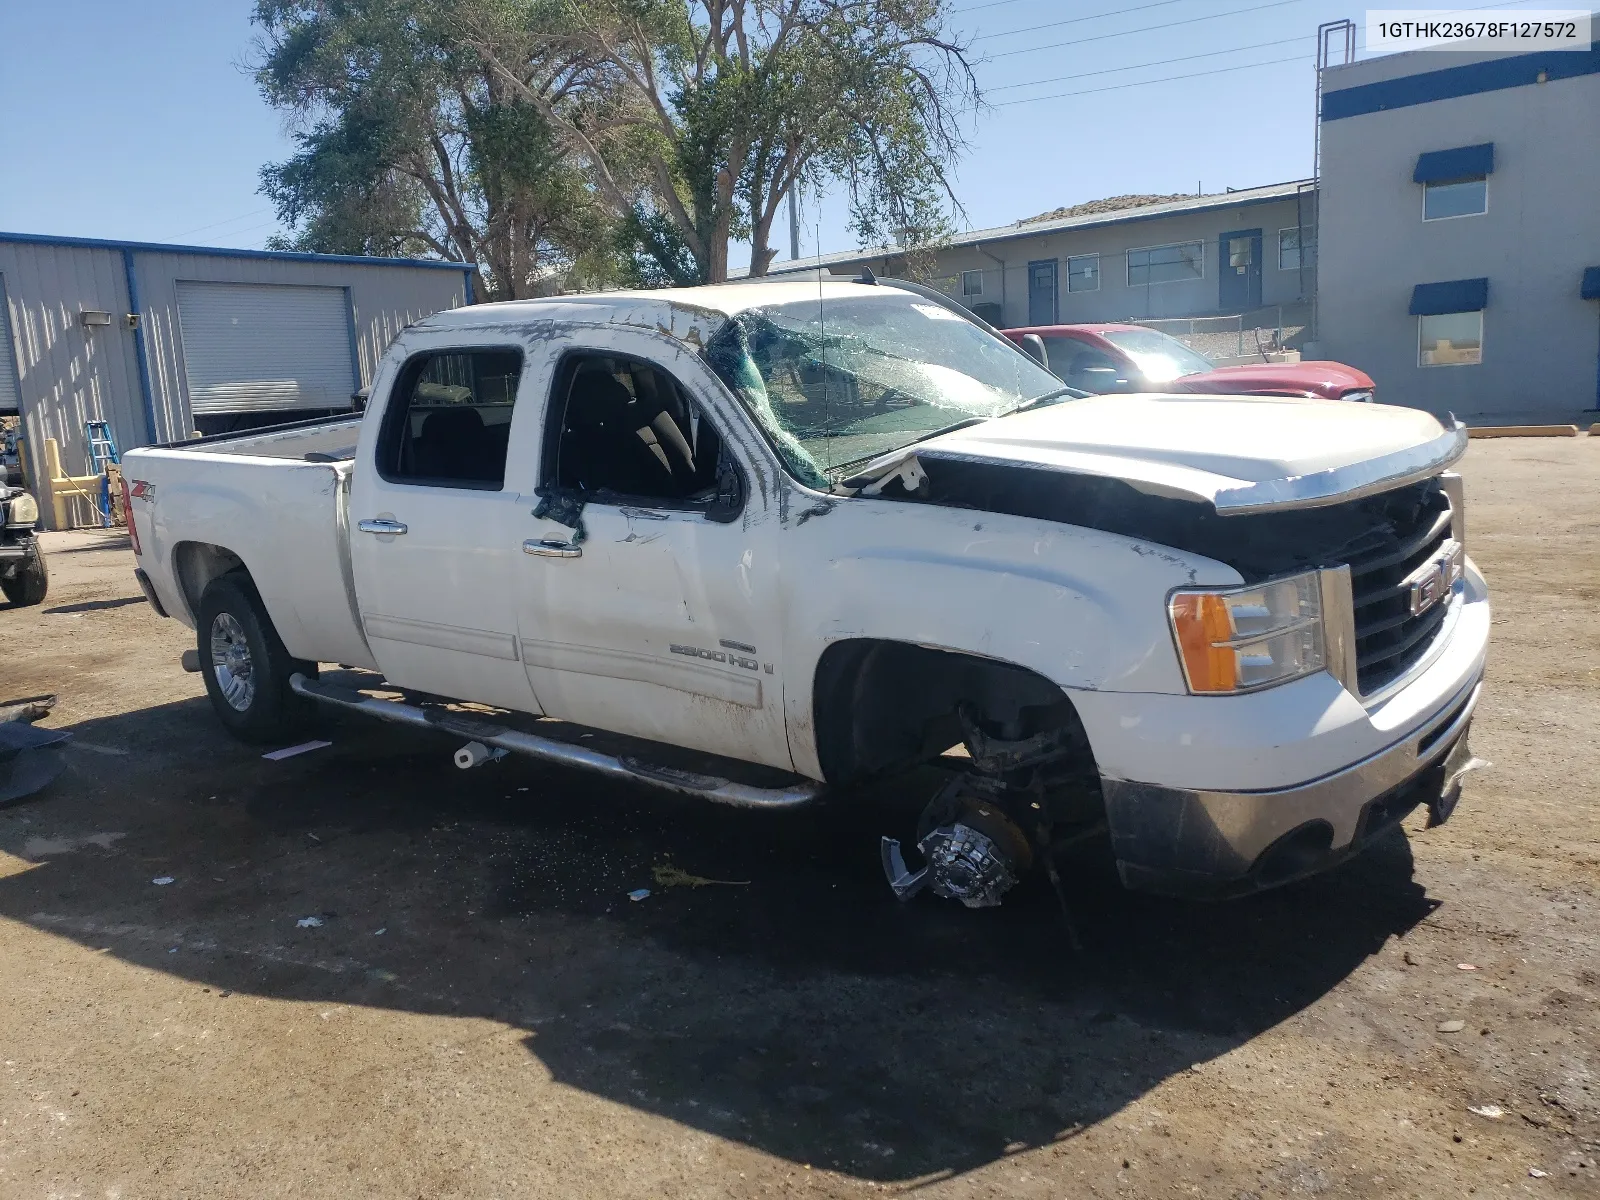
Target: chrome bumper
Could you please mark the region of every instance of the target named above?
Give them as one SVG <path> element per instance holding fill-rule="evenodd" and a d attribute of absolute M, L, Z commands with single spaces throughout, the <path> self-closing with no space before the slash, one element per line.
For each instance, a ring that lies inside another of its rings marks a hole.
<path fill-rule="evenodd" d="M 1101 777 L 1114 852 L 1123 881 L 1129 888 L 1183 895 L 1228 895 L 1249 892 L 1323 869 L 1364 846 L 1372 837 L 1394 825 L 1420 803 L 1435 803 L 1458 787 L 1460 776 L 1474 764 L 1467 747 L 1467 732 L 1483 684 L 1475 677 L 1430 719 L 1395 744 L 1347 768 L 1295 787 L 1263 792 L 1196 791 Z"/>

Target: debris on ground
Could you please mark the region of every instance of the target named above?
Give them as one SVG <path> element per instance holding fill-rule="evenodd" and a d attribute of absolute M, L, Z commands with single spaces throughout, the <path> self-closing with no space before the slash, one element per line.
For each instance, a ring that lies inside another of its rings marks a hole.
<path fill-rule="evenodd" d="M 260 757 L 269 761 L 278 761 L 332 745 L 329 740 L 313 740 L 301 744 L 265 753 Z"/>
<path fill-rule="evenodd" d="M 166 886 L 175 882 L 175 878 L 171 876 L 161 876 L 152 879 L 151 883 L 156 886 Z"/>
<path fill-rule="evenodd" d="M 31 723 L 47 715 L 57 702 L 57 697 L 53 694 L 24 698 L 0 704 L 0 723 L 11 722 Z"/>
<path fill-rule="evenodd" d="M 0 706 L 0 807 L 28 798 L 44 789 L 64 771 L 67 762 L 58 747 L 73 736 L 65 731 L 35 728 L 31 722 L 47 715 L 56 702 L 54 695 L 27 698 Z"/>
<path fill-rule="evenodd" d="M 1528 1175 L 1534 1178 L 1547 1178 L 1549 1173 L 1537 1167 L 1529 1168 Z"/>
<path fill-rule="evenodd" d="M 687 887 L 696 888 L 715 885 L 730 886 L 750 886 L 750 881 L 737 881 L 713 879 L 692 874 L 670 863 L 656 865 L 652 871 L 653 878 L 658 885 L 665 887 Z"/>
<path fill-rule="evenodd" d="M 1475 971 L 1479 969 L 1477 965 L 1463 962 L 1457 964 L 1457 969 L 1464 971 Z"/>
<path fill-rule="evenodd" d="M 314 928 L 321 927 L 324 923 L 322 918 L 317 916 L 308 916 L 297 920 L 297 928 Z"/>
<path fill-rule="evenodd" d="M 1449 1020 L 1439 1023 L 1436 1028 L 1438 1032 L 1445 1033 L 1454 1033 L 1462 1031 L 1465 1027 L 1465 1022 L 1461 1020 Z"/>
<path fill-rule="evenodd" d="M 636 902 L 642 901 L 648 898 L 652 894 L 649 888 L 639 888 L 631 891 L 628 894 L 630 900 Z"/>
<path fill-rule="evenodd" d="M 1484 1118 L 1497 1120 L 1502 1118 L 1505 1114 L 1504 1109 L 1497 1105 L 1490 1104 L 1479 1106 L 1469 1106 L 1468 1111 Z"/>

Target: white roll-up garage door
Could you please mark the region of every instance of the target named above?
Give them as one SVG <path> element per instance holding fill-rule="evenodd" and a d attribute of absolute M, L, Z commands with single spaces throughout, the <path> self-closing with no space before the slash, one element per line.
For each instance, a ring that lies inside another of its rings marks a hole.
<path fill-rule="evenodd" d="M 19 399 L 16 388 L 17 378 L 13 353 L 10 316 L 4 277 L 0 275 L 0 414 L 14 414 L 20 412 Z"/>
<path fill-rule="evenodd" d="M 343 288 L 180 281 L 177 285 L 184 362 L 192 411 L 197 414 L 349 408 L 354 389 L 347 296 Z"/>

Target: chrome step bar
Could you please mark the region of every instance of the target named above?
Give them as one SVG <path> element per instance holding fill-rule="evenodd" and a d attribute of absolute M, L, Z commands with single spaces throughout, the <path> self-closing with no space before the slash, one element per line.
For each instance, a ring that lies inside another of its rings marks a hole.
<path fill-rule="evenodd" d="M 787 809 L 801 806 L 815 800 L 824 790 L 821 784 L 804 780 L 784 788 L 763 788 L 649 762 L 629 756 L 615 756 L 454 713 L 371 697 L 350 688 L 311 679 L 297 672 L 289 680 L 292 691 L 311 700 L 393 722 L 450 734 L 528 757 L 592 771 L 619 780 L 653 785 L 670 791 L 736 807 L 755 809 Z"/>

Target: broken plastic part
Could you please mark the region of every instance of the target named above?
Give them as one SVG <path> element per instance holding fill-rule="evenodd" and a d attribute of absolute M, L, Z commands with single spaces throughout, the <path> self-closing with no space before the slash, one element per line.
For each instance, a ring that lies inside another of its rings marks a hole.
<path fill-rule="evenodd" d="M 928 871 L 926 866 L 914 873 L 906 867 L 899 841 L 884 835 L 880 844 L 881 859 L 888 882 L 897 899 L 909 900 L 926 886 Z"/>
<path fill-rule="evenodd" d="M 927 483 L 927 475 L 916 456 L 912 455 L 900 462 L 892 469 L 861 489 L 863 496 L 878 496 L 888 484 L 897 480 L 908 495 L 921 495 Z"/>
<path fill-rule="evenodd" d="M 1451 816 L 1459 801 L 1465 776 L 1475 771 L 1489 768 L 1493 764 L 1472 754 L 1467 737 L 1463 736 L 1449 754 L 1444 763 L 1444 778 L 1438 796 L 1429 801 L 1427 827 L 1431 829 L 1443 824 Z"/>
<path fill-rule="evenodd" d="M 574 530 L 570 542 L 574 545 L 580 544 L 587 538 L 582 515 L 588 497 L 581 491 L 550 485 L 535 488 L 535 493 L 541 500 L 532 511 L 534 518 L 549 519 Z"/>

